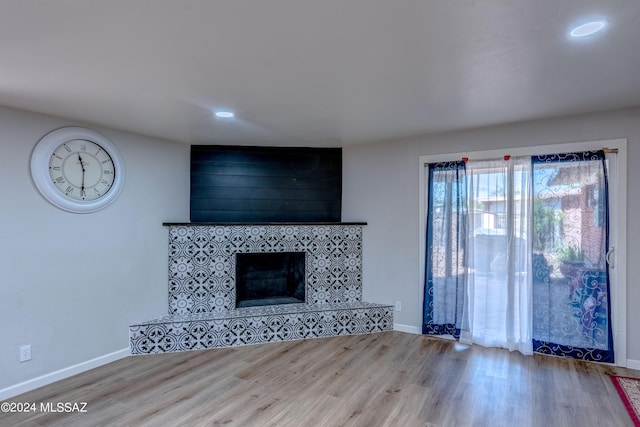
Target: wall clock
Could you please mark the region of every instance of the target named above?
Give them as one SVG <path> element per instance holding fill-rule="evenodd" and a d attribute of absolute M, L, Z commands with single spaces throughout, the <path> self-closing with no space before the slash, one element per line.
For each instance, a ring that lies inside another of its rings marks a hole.
<path fill-rule="evenodd" d="M 31 172 L 34 183 L 44 198 L 54 205 L 69 212 L 80 213 L 94 212 L 107 206 L 115 200 L 122 189 L 124 181 L 124 167 L 121 157 L 114 145 L 102 135 L 89 129 L 78 127 L 66 127 L 50 132 L 37 142 L 31 157 Z"/>

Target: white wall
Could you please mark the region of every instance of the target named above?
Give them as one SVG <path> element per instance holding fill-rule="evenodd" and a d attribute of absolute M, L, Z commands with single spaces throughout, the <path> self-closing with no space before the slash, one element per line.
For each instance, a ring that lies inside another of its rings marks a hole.
<path fill-rule="evenodd" d="M 364 228 L 363 257 L 363 296 L 366 301 L 393 304 L 397 299 L 402 301 L 402 311 L 393 313 L 395 323 L 417 327 L 421 326 L 421 287 L 419 265 L 419 156 L 424 155 L 440 154 L 619 138 L 628 138 L 627 263 L 629 270 L 640 260 L 640 222 L 634 220 L 640 210 L 640 194 L 637 189 L 640 175 L 640 108 L 610 112 L 484 128 L 459 132 L 454 132 L 383 143 L 344 147 L 343 152 L 343 221 L 368 221 L 368 226 Z M 640 288 L 633 272 L 627 270 L 627 358 L 640 360 L 640 330 L 634 326 L 640 323 L 640 311 L 636 307 L 640 300 Z"/>
<path fill-rule="evenodd" d="M 120 152 L 125 163 L 126 181 L 120 197 L 104 210 L 90 214 L 73 214 L 57 209 L 42 198 L 31 182 L 29 161 L 32 149 L 41 137 L 55 128 L 83 124 L 64 119 L 0 107 L 0 272 L 0 390 L 128 347 L 128 325 L 167 313 L 168 230 L 161 223 L 165 221 L 189 221 L 189 146 L 87 125 L 110 139 Z M 32 344 L 32 361 L 18 363 L 18 347 L 25 344 Z"/>

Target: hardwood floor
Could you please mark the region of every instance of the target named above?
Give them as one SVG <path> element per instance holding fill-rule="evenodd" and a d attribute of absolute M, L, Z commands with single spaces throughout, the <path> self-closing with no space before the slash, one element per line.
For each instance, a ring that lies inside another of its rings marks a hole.
<path fill-rule="evenodd" d="M 38 411 L 31 413 L 0 414 L 1 426 L 316 426 L 633 426 L 607 374 L 640 376 L 640 371 L 537 355 L 529 357 L 504 350 L 462 345 L 451 341 L 397 332 L 386 332 L 377 334 L 341 337 L 159 355 L 129 357 L 13 398 L 8 401 L 35 403 Z M 40 405 L 86 402 L 85 413 L 43 412 Z"/>

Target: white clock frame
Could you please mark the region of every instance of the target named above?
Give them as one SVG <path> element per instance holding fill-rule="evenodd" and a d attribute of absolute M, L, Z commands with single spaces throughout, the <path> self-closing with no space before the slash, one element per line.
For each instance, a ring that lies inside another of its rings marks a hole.
<path fill-rule="evenodd" d="M 95 212 L 106 207 L 116 199 L 123 188 L 125 171 L 122 159 L 117 149 L 107 138 L 95 131 L 80 127 L 65 127 L 53 131 L 47 134 L 39 140 L 34 149 L 31 158 L 31 173 L 34 184 L 43 197 L 49 202 L 55 206 L 66 211 L 76 213 L 88 213 Z M 49 163 L 52 153 L 63 143 L 78 139 L 91 141 L 104 149 L 112 159 L 115 171 L 113 186 L 100 198 L 90 201 L 75 200 L 67 197 L 55 187 L 49 173 Z"/>

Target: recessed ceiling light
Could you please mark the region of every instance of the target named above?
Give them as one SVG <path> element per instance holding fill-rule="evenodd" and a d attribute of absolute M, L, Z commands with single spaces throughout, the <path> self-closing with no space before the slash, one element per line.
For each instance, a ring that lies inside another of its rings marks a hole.
<path fill-rule="evenodd" d="M 234 117 L 234 113 L 230 111 L 219 111 L 215 113 L 216 116 L 222 118 L 230 118 Z"/>
<path fill-rule="evenodd" d="M 598 21 L 594 21 L 583 24 L 574 28 L 569 34 L 573 37 L 583 37 L 591 35 L 600 31 L 605 28 L 607 22 L 603 20 Z"/>

